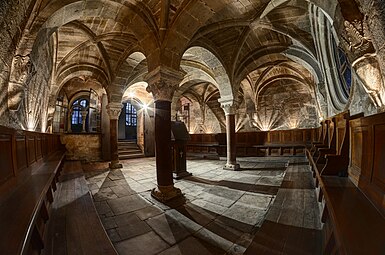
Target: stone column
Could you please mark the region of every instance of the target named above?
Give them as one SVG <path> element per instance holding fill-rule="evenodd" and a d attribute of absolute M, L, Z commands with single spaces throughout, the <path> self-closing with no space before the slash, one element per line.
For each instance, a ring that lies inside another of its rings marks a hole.
<path fill-rule="evenodd" d="M 87 110 L 83 110 L 81 111 L 82 119 L 82 132 L 86 132 L 86 119 L 88 111 Z"/>
<path fill-rule="evenodd" d="M 171 103 L 174 92 L 178 86 L 184 75 L 175 70 L 164 67 L 159 67 L 147 74 L 146 79 L 148 83 L 147 91 L 152 93 L 155 103 L 155 149 L 156 163 L 157 183 L 157 187 L 152 190 L 151 195 L 159 201 L 164 202 L 180 196 L 182 195 L 181 190 L 174 187 L 172 167 L 171 134 Z"/>
<path fill-rule="evenodd" d="M 236 163 L 236 144 L 235 123 L 235 105 L 233 104 L 233 100 L 229 101 L 221 101 L 220 99 L 221 106 L 224 110 L 226 118 L 226 125 L 227 157 L 227 162 L 225 166 L 224 165 L 224 169 L 229 170 L 238 170 L 240 169 L 240 165 Z"/>
<path fill-rule="evenodd" d="M 107 106 L 107 111 L 110 118 L 110 141 L 111 163 L 109 164 L 109 168 L 111 169 L 115 169 L 122 168 L 122 164 L 119 163 L 118 150 L 118 121 L 121 111 L 122 107 L 122 103 L 109 103 Z"/>
<path fill-rule="evenodd" d="M 72 126 L 71 128 L 72 122 L 72 111 L 70 108 L 69 111 L 67 119 L 67 132 L 70 133 L 72 132 Z"/>

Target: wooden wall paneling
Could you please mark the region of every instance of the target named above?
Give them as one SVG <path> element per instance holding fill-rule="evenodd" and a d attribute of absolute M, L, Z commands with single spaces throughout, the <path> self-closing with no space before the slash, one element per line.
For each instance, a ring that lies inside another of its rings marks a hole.
<path fill-rule="evenodd" d="M 364 187 L 364 191 L 371 200 L 382 214 L 385 217 L 385 163 L 385 120 L 382 124 L 374 124 L 372 127 L 373 134 L 372 141 L 373 157 L 372 170 L 371 174 L 370 184 Z"/>
<path fill-rule="evenodd" d="M 28 132 L 26 136 L 27 146 L 27 153 L 28 165 L 30 165 L 36 162 L 36 153 L 35 138 L 35 134 Z"/>
<path fill-rule="evenodd" d="M 36 137 L 36 141 L 35 139 L 36 145 L 36 159 L 38 160 L 42 158 L 42 135 L 40 134 L 39 133 Z"/>
<path fill-rule="evenodd" d="M 301 143 L 306 141 L 305 136 L 306 138 L 305 134 L 306 136 L 306 130 L 293 130 L 293 142 L 296 143 Z"/>
<path fill-rule="evenodd" d="M 17 166 L 17 170 L 18 172 L 28 167 L 27 155 L 26 136 L 24 132 L 17 132 L 15 136 L 16 146 L 16 152 Z"/>
<path fill-rule="evenodd" d="M 372 139 L 373 135 L 373 127 L 371 126 L 363 126 L 362 129 L 366 131 L 362 133 L 361 154 L 361 174 L 359 182 L 365 185 L 370 182 L 372 172 L 373 156 L 373 143 Z"/>
<path fill-rule="evenodd" d="M 0 160 L 1 164 L 0 173 L 0 184 L 4 183 L 5 182 L 9 179 L 15 176 L 14 161 L 13 155 L 14 147 L 12 139 L 13 141 L 13 135 L 9 133 L 5 134 L 1 132 L 0 135 Z"/>
<path fill-rule="evenodd" d="M 52 140 L 53 140 L 51 135 L 48 135 L 47 138 L 47 144 L 48 154 L 49 154 L 53 151 L 52 142 L 53 144 Z"/>
<path fill-rule="evenodd" d="M 280 137 L 281 137 L 280 143 L 291 143 L 292 141 L 292 131 L 290 130 L 284 130 L 279 133 L 281 133 Z"/>
<path fill-rule="evenodd" d="M 42 157 L 45 158 L 48 153 L 47 142 L 47 134 L 43 134 L 42 137 Z"/>
<path fill-rule="evenodd" d="M 376 125 L 374 127 L 374 135 L 375 145 L 374 149 L 373 174 L 372 179 L 375 184 L 385 193 L 385 122 L 384 124 Z"/>
<path fill-rule="evenodd" d="M 269 136 L 268 142 L 271 143 L 280 143 L 280 133 L 277 131 L 271 131 L 269 132 L 268 133 L 268 138 Z"/>
<path fill-rule="evenodd" d="M 240 133 L 236 133 L 236 143 L 239 145 L 246 145 L 247 141 L 247 133 L 242 132 Z"/>

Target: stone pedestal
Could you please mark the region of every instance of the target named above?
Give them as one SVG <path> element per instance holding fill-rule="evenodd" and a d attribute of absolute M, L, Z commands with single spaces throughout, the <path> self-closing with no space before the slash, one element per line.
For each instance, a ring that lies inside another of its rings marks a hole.
<path fill-rule="evenodd" d="M 115 169 L 122 168 L 122 164 L 119 163 L 118 150 L 118 129 L 117 131 L 118 123 L 118 119 L 120 115 L 122 107 L 122 103 L 110 103 L 107 107 L 107 111 L 110 118 L 110 143 L 111 151 L 110 149 L 111 155 L 111 163 L 109 164 L 109 168 L 111 169 Z"/>
<path fill-rule="evenodd" d="M 186 145 L 187 141 L 174 141 L 172 146 L 173 148 L 173 174 L 173 178 L 177 180 L 193 175 L 187 171 L 186 158 Z"/>
<path fill-rule="evenodd" d="M 174 92 L 183 77 L 179 72 L 163 67 L 158 67 L 147 75 L 146 79 L 148 83 L 147 91 L 151 92 L 155 100 L 155 146 L 157 182 L 157 187 L 152 190 L 151 195 L 158 200 L 162 202 L 166 202 L 182 195 L 182 193 L 180 189 L 174 187 L 172 167 L 171 128 L 171 103 Z"/>
<path fill-rule="evenodd" d="M 229 170 L 240 170 L 240 166 L 236 161 L 236 144 L 235 123 L 235 106 L 234 106 L 232 101 L 230 102 L 221 102 L 222 105 L 221 105 L 225 112 L 226 120 L 226 124 L 227 156 L 227 161 L 225 167 L 224 165 L 224 169 Z"/>

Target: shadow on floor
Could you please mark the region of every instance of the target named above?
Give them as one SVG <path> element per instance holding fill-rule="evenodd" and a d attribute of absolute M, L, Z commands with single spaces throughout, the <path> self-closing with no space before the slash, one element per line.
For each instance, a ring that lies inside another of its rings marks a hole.
<path fill-rule="evenodd" d="M 225 187 L 242 191 L 271 195 L 275 195 L 278 191 L 279 187 L 266 185 L 251 184 L 236 182 L 223 180 L 219 181 L 213 181 L 206 179 L 193 176 L 189 176 L 191 177 L 186 177 L 185 180 L 191 181 L 193 182 L 206 184 Z"/>

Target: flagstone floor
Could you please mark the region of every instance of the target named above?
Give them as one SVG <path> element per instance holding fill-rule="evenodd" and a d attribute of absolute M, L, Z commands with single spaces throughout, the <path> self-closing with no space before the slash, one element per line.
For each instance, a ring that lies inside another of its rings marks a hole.
<path fill-rule="evenodd" d="M 316 230 L 320 228 L 316 206 L 315 192 L 309 180 L 310 171 L 306 163 L 306 159 L 301 157 L 265 157 L 261 158 L 240 158 L 241 171 L 223 170 L 224 161 L 203 159 L 187 160 L 187 170 L 193 175 L 181 180 L 175 180 L 175 186 L 181 189 L 185 197 L 165 205 L 151 197 L 150 192 L 156 185 L 155 158 L 145 158 L 123 161 L 123 169 L 109 171 L 106 163 L 83 164 L 83 168 L 89 188 L 92 194 L 97 211 L 108 234 L 119 254 L 149 255 L 154 254 L 243 254 L 253 241 L 269 210 L 269 221 L 278 222 Z M 296 172 L 307 172 L 306 177 L 300 177 Z M 291 169 L 290 173 L 284 181 L 285 174 Z M 284 214 L 288 208 L 291 214 Z M 281 186 L 288 191 L 280 190 Z M 277 193 L 282 193 L 277 199 Z M 273 203 L 276 199 L 279 203 Z M 299 182 L 301 187 L 297 188 Z M 288 207 L 287 202 L 291 203 Z"/>

